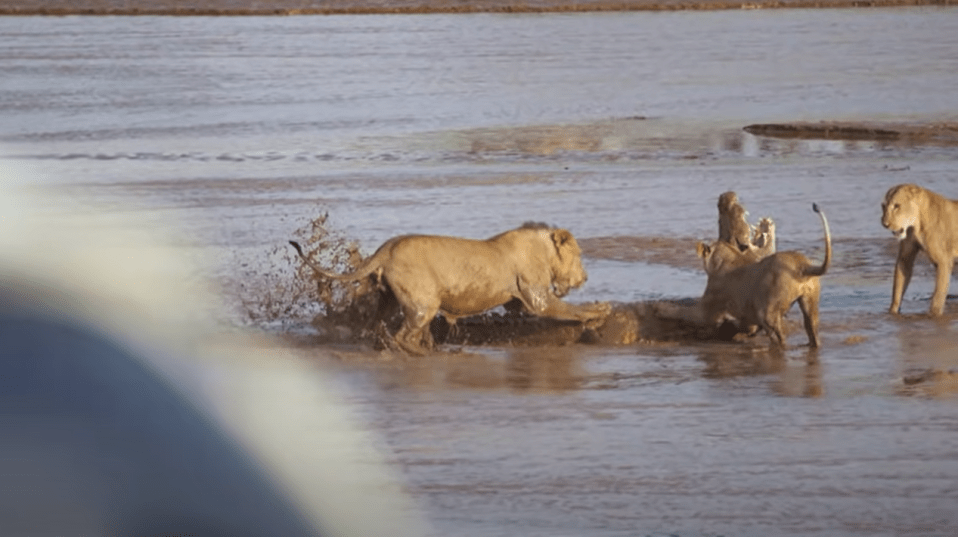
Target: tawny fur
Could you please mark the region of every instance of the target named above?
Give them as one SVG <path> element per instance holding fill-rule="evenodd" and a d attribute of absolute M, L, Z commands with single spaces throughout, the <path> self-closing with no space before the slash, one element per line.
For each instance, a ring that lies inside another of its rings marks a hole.
<path fill-rule="evenodd" d="M 717 204 L 719 215 L 718 223 L 719 231 L 719 240 L 736 246 L 742 250 L 746 250 L 751 243 L 751 227 L 747 221 L 747 213 L 744 208 L 739 202 L 737 195 L 734 191 L 729 191 L 720 195 Z"/>
<path fill-rule="evenodd" d="M 698 243 L 697 250 L 708 276 L 707 286 L 701 302 L 702 315 L 706 323 L 718 325 L 725 320 L 733 319 L 741 326 L 756 326 L 764 329 L 774 345 L 784 346 L 785 340 L 782 325 L 784 315 L 797 300 L 802 311 L 810 346 L 817 347 L 821 344 L 818 336 L 820 285 L 819 277 L 826 273 L 830 263 L 832 250 L 830 232 L 825 215 L 813 206 L 820 216 L 824 229 L 826 249 L 823 263 L 819 266 L 813 265 L 803 254 L 793 251 L 775 253 L 756 262 L 745 260 L 743 255 L 735 256 L 728 254 L 732 249 L 720 242 L 709 245 Z"/>
<path fill-rule="evenodd" d="M 914 184 L 901 184 L 888 189 L 882 204 L 882 225 L 891 231 L 900 242 L 893 280 L 892 300 L 888 312 L 895 314 L 899 312 L 903 295 L 909 284 L 918 251 L 924 250 L 936 269 L 936 283 L 929 310 L 931 316 L 940 316 L 943 312 L 955 260 L 958 255 L 958 201 L 948 199 L 936 193 Z"/>
<path fill-rule="evenodd" d="M 771 218 L 764 218 L 760 221 L 758 226 L 752 227 L 747 220 L 747 212 L 741 204 L 736 193 L 732 191 L 727 191 L 719 196 L 717 204 L 719 215 L 718 221 L 719 235 L 719 241 L 733 246 L 743 252 L 750 252 L 750 257 L 756 261 L 775 252 L 775 224 Z"/>
<path fill-rule="evenodd" d="M 605 318 L 611 310 L 610 304 L 571 305 L 560 300 L 571 289 L 581 286 L 588 277 L 581 263 L 581 250 L 569 230 L 532 226 L 510 230 L 485 240 L 425 235 L 406 235 L 390 239 L 352 273 L 340 275 L 324 270 L 303 254 L 297 243 L 290 241 L 305 262 L 321 276 L 344 281 L 354 281 L 374 274 L 392 290 L 403 312 L 403 324 L 395 336 L 396 343 L 409 353 L 421 354 L 424 346 L 433 346 L 428 328 L 431 321 L 440 312 L 452 322 L 461 317 L 478 314 L 517 298 L 530 313 L 549 318 L 586 322 Z"/>

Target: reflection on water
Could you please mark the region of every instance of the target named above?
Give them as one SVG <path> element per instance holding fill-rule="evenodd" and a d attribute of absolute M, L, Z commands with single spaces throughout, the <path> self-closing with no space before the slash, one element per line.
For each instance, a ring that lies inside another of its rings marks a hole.
<path fill-rule="evenodd" d="M 580 388 L 586 383 L 587 374 L 581 363 L 581 350 L 575 346 L 559 347 L 518 347 L 486 352 L 460 349 L 454 352 L 434 354 L 405 363 L 400 369 L 386 368 L 380 371 L 380 379 L 385 385 L 417 390 L 454 389 L 503 390 L 518 393 L 559 393 Z"/>
<path fill-rule="evenodd" d="M 405 359 L 363 348 L 312 346 L 296 350 L 312 362 L 340 356 L 336 374 L 353 389 L 349 402 L 382 434 L 410 492 L 423 503 L 441 535 L 605 536 L 644 535 L 938 535 L 955 533 L 956 434 L 954 299 L 944 320 L 887 316 L 895 245 L 879 222 L 881 196 L 893 183 L 916 182 L 955 197 L 956 147 L 885 139 L 847 141 L 756 136 L 741 129 L 756 122 L 897 120 L 926 124 L 958 111 L 958 20 L 948 8 L 503 16 L 212 18 L 0 18 L 0 104 L 2 153 L 120 212 L 147 213 L 186 231 L 190 246 L 223 261 L 208 270 L 230 285 L 254 265 L 282 275 L 266 255 L 321 213 L 365 254 L 396 234 L 420 232 L 485 238 L 530 220 L 561 224 L 581 239 L 590 280 L 569 301 L 613 300 L 626 304 L 699 296 L 706 283 L 693 244 L 716 235 L 715 199 L 734 189 L 755 217 L 771 215 L 778 225 L 779 247 L 820 256 L 821 228 L 809 205 L 817 200 L 828 213 L 835 239 L 835 265 L 822 280 L 821 350 L 792 346 L 776 356 L 763 336 L 737 343 L 643 342 L 638 327 L 624 322 L 613 338 L 623 345 L 445 347 L 421 359 Z M 934 281 L 927 264 L 920 261 L 903 310 L 924 311 Z"/>
<path fill-rule="evenodd" d="M 705 365 L 701 375 L 708 379 L 723 379 L 752 376 L 767 375 L 775 379 L 770 386 L 772 391 L 779 395 L 789 397 L 819 397 L 823 395 L 822 368 L 819 358 L 819 350 L 810 348 L 797 348 L 786 351 L 779 349 L 736 344 L 713 345 L 699 350 L 699 358 Z"/>
<path fill-rule="evenodd" d="M 581 384 L 584 373 L 578 363 L 577 352 L 568 347 L 559 347 L 555 348 L 530 348 L 512 349 L 508 351 L 507 370 L 507 381 L 509 386 L 516 390 L 523 391 L 560 392 L 577 388 Z"/>
<path fill-rule="evenodd" d="M 905 316 L 897 322 L 901 361 L 900 367 L 904 385 L 901 390 L 902 394 L 942 397 L 955 396 L 958 392 L 958 338 L 955 334 L 954 329 L 956 319 L 954 313 L 950 313 L 946 309 L 946 316 L 938 319 L 930 319 L 924 314 Z"/>

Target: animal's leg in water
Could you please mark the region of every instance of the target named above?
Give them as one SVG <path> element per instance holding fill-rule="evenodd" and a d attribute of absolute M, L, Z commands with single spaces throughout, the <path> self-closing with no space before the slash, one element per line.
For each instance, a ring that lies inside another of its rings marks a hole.
<path fill-rule="evenodd" d="M 773 312 L 769 312 L 765 314 L 764 327 L 771 341 L 773 347 L 785 347 L 785 340 L 782 327 L 782 316 Z"/>
<path fill-rule="evenodd" d="M 424 349 L 422 345 L 422 327 L 419 321 L 420 316 L 416 312 L 404 311 L 404 317 L 403 324 L 394 336 L 396 343 L 405 351 L 414 355 L 420 355 L 424 354 Z"/>
<path fill-rule="evenodd" d="M 895 314 L 899 313 L 902 299 L 911 279 L 913 270 L 914 263 L 920 248 L 916 240 L 909 238 L 900 241 L 899 252 L 894 272 L 893 283 L 892 302 L 889 309 L 890 313 Z"/>
<path fill-rule="evenodd" d="M 803 315 L 804 325 L 809 341 L 809 347 L 820 347 L 820 341 L 818 337 L 819 314 L 818 309 L 818 297 L 811 295 L 805 295 L 798 298 L 799 306 Z"/>
<path fill-rule="evenodd" d="M 398 291 L 396 296 L 402 304 L 403 316 L 403 323 L 395 337 L 397 344 L 412 355 L 423 355 L 424 351 L 433 347 L 433 339 L 428 327 L 438 312 L 439 304 L 424 305 L 405 300 Z"/>
<path fill-rule="evenodd" d="M 954 265 L 953 259 L 939 261 L 934 263 L 936 270 L 936 285 L 931 299 L 930 314 L 933 316 L 939 316 L 943 313 L 949 285 Z"/>
<path fill-rule="evenodd" d="M 583 322 L 605 319 L 611 311 L 611 304 L 603 303 L 584 305 L 572 305 L 564 302 L 553 294 L 550 289 L 541 288 L 525 285 L 520 277 L 519 285 L 523 303 L 529 311 L 539 316 L 562 320 L 571 320 Z"/>

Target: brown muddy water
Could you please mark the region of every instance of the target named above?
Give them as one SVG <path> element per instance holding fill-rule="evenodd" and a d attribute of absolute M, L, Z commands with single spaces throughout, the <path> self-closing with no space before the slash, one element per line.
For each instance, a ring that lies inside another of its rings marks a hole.
<path fill-rule="evenodd" d="M 98 205 L 101 210 L 161 221 L 180 234 L 182 251 L 209 261 L 202 272 L 222 289 L 221 322 L 267 331 L 339 383 L 348 402 L 381 440 L 381 447 L 438 535 L 487 536 L 777 535 L 954 535 L 958 530 L 958 302 L 952 298 L 940 320 L 923 317 L 934 282 L 926 259 L 920 260 L 900 318 L 887 315 L 896 244 L 879 223 L 881 197 L 891 185 L 912 181 L 958 199 L 958 147 L 948 140 L 958 113 L 958 12 L 949 8 L 873 10 L 248 18 L 0 18 L 0 140 L 3 159 L 32 179 Z M 835 239 L 835 265 L 822 281 L 822 349 L 810 352 L 801 330 L 793 330 L 784 353 L 769 352 L 765 336 L 738 342 L 642 339 L 626 344 L 446 345 L 424 358 L 407 358 L 363 344 L 332 342 L 312 325 L 317 301 L 301 293 L 287 239 L 310 233 L 309 223 L 325 212 L 332 245 L 355 242 L 363 255 L 397 233 L 440 233 L 482 238 L 531 220 L 567 227 L 580 239 L 590 280 L 569 301 L 609 300 L 623 307 L 699 296 L 706 282 L 694 254 L 695 241 L 716 236 L 715 198 L 728 189 L 736 190 L 754 221 L 766 215 L 777 219 L 780 250 L 797 249 L 821 259 L 821 227 L 810 205 L 817 201 L 828 214 Z M 768 136 L 744 126 L 821 122 L 867 126 L 879 133 L 903 128 L 935 131 L 923 136 Z"/>

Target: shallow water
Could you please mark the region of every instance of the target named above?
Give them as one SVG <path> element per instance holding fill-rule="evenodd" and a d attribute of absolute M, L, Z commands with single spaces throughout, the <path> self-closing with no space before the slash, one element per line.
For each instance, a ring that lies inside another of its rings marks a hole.
<path fill-rule="evenodd" d="M 90 198 L 108 210 L 161 219 L 185 235 L 183 246 L 224 261 L 207 269 L 227 290 L 243 272 L 234 261 L 264 272 L 279 268 L 267 254 L 319 213 L 367 253 L 393 234 L 419 232 L 485 237 L 532 219 L 568 227 L 582 242 L 590 281 L 569 300 L 638 301 L 699 295 L 706 281 L 694 258 L 694 240 L 715 236 L 715 200 L 722 191 L 736 189 L 753 218 L 774 216 L 781 248 L 821 255 L 821 227 L 809 205 L 818 201 L 828 214 L 835 239 L 835 266 L 822 282 L 822 347 L 812 364 L 800 330 L 793 332 L 783 357 L 767 352 L 763 336 L 745 343 L 663 343 L 605 346 L 454 348 L 416 361 L 352 346 L 296 346 L 305 357 L 327 363 L 363 416 L 378 433 L 440 535 L 946 535 L 958 530 L 958 420 L 955 416 L 958 360 L 957 302 L 940 322 L 923 317 L 933 285 L 931 268 L 921 259 L 899 319 L 887 316 L 895 244 L 879 223 L 881 196 L 890 185 L 912 181 L 957 198 L 958 148 L 877 141 L 774 140 L 744 133 L 743 125 L 772 121 L 865 120 L 924 122 L 954 120 L 958 109 L 958 18 L 954 9 L 721 12 L 252 18 L 0 18 L 0 142 L 5 160 L 73 195 Z M 633 245 L 652 236 L 670 238 L 664 254 L 637 252 Z M 227 295 L 224 322 L 244 322 L 233 296 Z M 272 330 L 308 331 L 310 327 L 279 324 Z"/>

